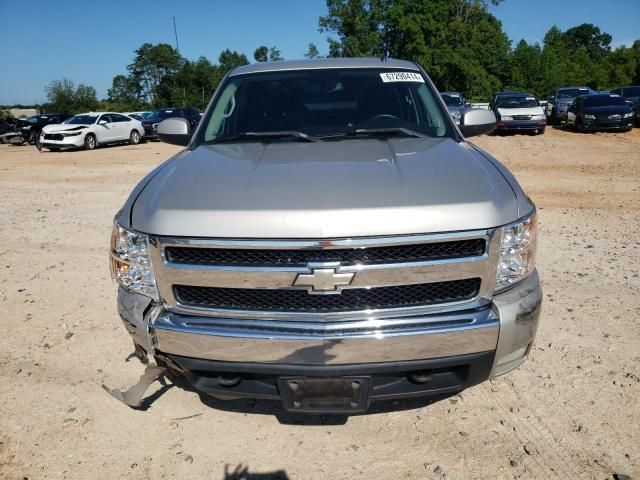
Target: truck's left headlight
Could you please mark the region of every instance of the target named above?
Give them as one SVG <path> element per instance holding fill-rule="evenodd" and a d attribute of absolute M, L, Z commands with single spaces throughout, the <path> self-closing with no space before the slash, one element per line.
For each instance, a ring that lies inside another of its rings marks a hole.
<path fill-rule="evenodd" d="M 500 257 L 497 270 L 496 285 L 497 290 L 503 289 L 521 280 L 529 275 L 534 269 L 536 242 L 536 218 L 535 212 L 511 224 L 502 227 L 502 235 Z"/>
<path fill-rule="evenodd" d="M 149 240 L 147 235 L 124 228 L 115 222 L 111 240 L 111 268 L 112 276 L 122 287 L 149 297 L 157 301 L 159 297 L 155 279 L 149 254 Z"/>

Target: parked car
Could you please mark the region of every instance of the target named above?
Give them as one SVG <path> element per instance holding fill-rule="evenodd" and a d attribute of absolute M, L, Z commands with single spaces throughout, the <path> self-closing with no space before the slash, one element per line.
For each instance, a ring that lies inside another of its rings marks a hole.
<path fill-rule="evenodd" d="M 548 122 L 551 125 L 559 125 L 567 119 L 567 111 L 569 107 L 578 96 L 596 94 L 597 92 L 588 87 L 564 87 L 556 90 L 555 94 L 551 98 L 550 102 L 551 106 L 549 111 Z"/>
<path fill-rule="evenodd" d="M 626 86 L 624 87 L 619 87 L 612 90 L 611 89 L 611 93 L 619 95 L 631 103 L 631 105 L 635 112 L 635 119 L 636 123 L 640 123 L 640 86 Z"/>
<path fill-rule="evenodd" d="M 40 114 L 31 116 L 24 120 L 13 130 L 11 135 L 5 134 L 4 138 L 6 142 L 16 145 L 22 145 L 26 143 L 35 144 L 39 148 L 39 139 L 41 131 L 43 127 L 50 124 L 61 123 L 72 115 L 67 114 L 56 113 L 50 113 L 46 114 Z"/>
<path fill-rule="evenodd" d="M 256 397 L 281 401 L 288 411 L 362 413 L 375 400 L 454 393 L 520 366 L 531 350 L 538 323 L 542 294 L 534 263 L 536 236 L 536 208 L 504 165 L 465 138 L 493 131 L 496 117 L 490 110 L 468 109 L 458 130 L 426 72 L 413 62 L 390 59 L 341 58 L 251 64 L 234 69 L 223 79 L 196 130 L 183 118 L 167 118 L 156 130 L 161 141 L 189 147 L 154 170 L 136 187 L 115 218 L 111 247 L 112 274 L 118 283 L 118 311 L 134 343 L 136 356 L 150 366 L 134 391 L 111 393 L 130 405 L 138 405 L 146 383 L 167 370 L 190 381 L 199 390 L 224 397 Z"/>
<path fill-rule="evenodd" d="M 144 139 L 153 139 L 157 138 L 157 127 L 160 122 L 168 118 L 185 118 L 189 123 L 191 128 L 194 130 L 201 118 L 200 115 L 196 109 L 188 107 L 184 108 L 180 107 L 174 108 L 161 108 L 156 110 L 149 116 L 143 120 L 143 125 L 145 130 Z"/>
<path fill-rule="evenodd" d="M 568 107 L 566 126 L 572 128 L 585 131 L 604 130 L 618 130 L 627 131 L 633 129 L 635 113 L 629 104 L 620 96 L 613 94 L 597 94 L 579 97 Z"/>
<path fill-rule="evenodd" d="M 544 134 L 546 125 L 546 117 L 543 109 L 538 100 L 534 95 L 527 93 L 520 92 L 518 93 L 504 93 L 496 94 L 493 104 L 493 110 L 496 116 L 497 121 L 496 128 L 496 132 L 519 131 L 526 131 L 538 134 Z"/>
<path fill-rule="evenodd" d="M 444 101 L 450 114 L 458 126 L 460 123 L 465 111 L 469 108 L 465 98 L 461 93 L 457 92 L 442 92 L 440 94 Z"/>
<path fill-rule="evenodd" d="M 137 145 L 141 140 L 144 129 L 141 122 L 125 115 L 109 112 L 90 112 L 71 117 L 61 124 L 48 125 L 43 128 L 41 138 L 41 146 L 55 152 L 61 149 L 82 148 L 91 150 L 100 145 L 115 143 L 126 142 Z"/>
<path fill-rule="evenodd" d="M 20 132 L 22 127 L 26 125 L 25 120 L 10 117 L 0 120 L 0 143 L 11 143 L 11 140 L 17 137 L 20 137 L 20 142 L 22 142 Z"/>
<path fill-rule="evenodd" d="M 155 112 L 151 111 L 138 111 L 134 112 L 128 112 L 124 113 L 125 115 L 130 116 L 133 118 L 136 118 L 133 116 L 141 117 L 139 118 L 145 119 L 151 116 Z"/>

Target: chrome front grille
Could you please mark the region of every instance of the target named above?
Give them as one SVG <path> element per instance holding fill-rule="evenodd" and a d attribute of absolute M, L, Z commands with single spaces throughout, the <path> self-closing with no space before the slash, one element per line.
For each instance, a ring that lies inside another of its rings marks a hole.
<path fill-rule="evenodd" d="M 393 318 L 482 307 L 490 303 L 494 287 L 499 241 L 499 230 L 491 230 L 439 234 L 326 240 L 230 240 L 157 237 L 151 239 L 151 255 L 159 291 L 167 310 L 171 312 L 230 319 L 318 322 Z M 321 284 L 319 292 L 299 280 L 315 276 L 318 270 L 348 280 L 331 292 Z"/>

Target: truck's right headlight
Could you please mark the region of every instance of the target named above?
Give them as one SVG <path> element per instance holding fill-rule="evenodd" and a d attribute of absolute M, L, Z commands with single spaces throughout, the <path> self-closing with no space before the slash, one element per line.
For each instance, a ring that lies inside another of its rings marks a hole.
<path fill-rule="evenodd" d="M 502 227 L 502 235 L 500 255 L 497 269 L 496 286 L 498 290 L 503 289 L 521 280 L 529 275 L 534 269 L 536 241 L 536 217 L 535 212 L 511 224 Z"/>
<path fill-rule="evenodd" d="M 159 297 L 154 274 L 152 268 L 149 252 L 149 241 L 147 235 L 124 228 L 117 223 L 114 223 L 111 241 L 111 267 L 112 277 L 122 286 L 127 289 L 146 296 L 158 301 Z"/>

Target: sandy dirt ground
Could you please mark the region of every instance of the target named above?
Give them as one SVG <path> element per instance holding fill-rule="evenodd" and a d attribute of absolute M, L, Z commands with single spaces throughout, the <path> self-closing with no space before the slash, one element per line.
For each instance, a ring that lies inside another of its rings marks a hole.
<path fill-rule="evenodd" d="M 107 252 L 112 218 L 138 179 L 178 149 L 157 142 L 134 146 L 115 146 L 90 152 L 40 153 L 33 147 L 0 146 L 0 448 L 0 478 L 111 479 L 201 478 L 212 479 L 388 479 L 549 478 L 609 479 L 618 473 L 640 478 L 640 128 L 626 134 L 579 134 L 551 129 L 543 136 L 480 136 L 476 142 L 509 166 L 539 207 L 538 263 L 545 294 L 542 323 L 529 361 L 508 375 L 470 389 L 461 395 L 420 407 L 402 402 L 369 415 L 344 418 L 325 417 L 291 418 L 270 402 L 224 402 L 205 398 L 184 388 L 154 386 L 146 411 L 135 411 L 117 402 L 101 389 L 102 383 L 121 388 L 133 384 L 144 369 L 136 360 L 124 363 L 133 346 L 116 313 L 115 288 L 108 273 Z"/>

